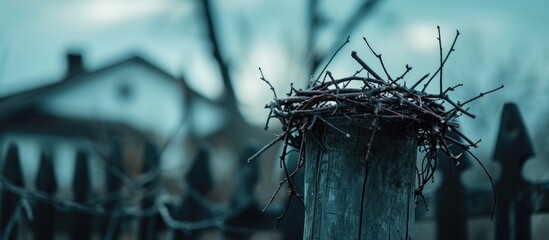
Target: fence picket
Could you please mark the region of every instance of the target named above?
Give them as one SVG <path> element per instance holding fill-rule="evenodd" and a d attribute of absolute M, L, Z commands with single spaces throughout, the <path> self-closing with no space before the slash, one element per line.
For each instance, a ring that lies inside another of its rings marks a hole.
<path fill-rule="evenodd" d="M 202 197 L 204 197 L 213 188 L 213 182 L 210 169 L 210 155 L 206 148 L 200 148 L 189 171 L 185 177 L 185 179 L 189 187 L 187 196 L 182 201 L 181 206 L 174 208 L 172 215 L 176 220 L 182 220 L 195 221 L 208 218 L 212 213 L 200 203 Z M 198 237 L 199 231 L 191 230 L 186 231 L 180 230 L 176 230 L 173 239 L 195 239 Z"/>
<path fill-rule="evenodd" d="M 143 188 L 147 190 L 143 193 L 147 195 L 142 199 L 142 209 L 149 209 L 154 206 L 155 199 L 158 197 L 158 185 L 160 182 L 158 169 L 159 167 L 158 154 L 158 150 L 156 146 L 151 142 L 147 141 L 144 148 L 142 174 L 147 177 L 150 176 L 151 180 L 143 185 Z M 151 215 L 153 216 L 144 217 L 140 220 L 139 235 L 139 240 L 149 240 L 156 239 L 157 222 L 158 214 Z"/>
<path fill-rule="evenodd" d="M 439 154 L 438 163 L 438 168 L 442 176 L 441 183 L 436 195 L 437 238 L 451 240 L 463 240 L 467 239 L 467 221 L 468 215 L 465 196 L 466 190 L 461 181 L 460 177 L 465 170 L 470 167 L 470 160 L 463 154 L 463 150 L 458 145 L 452 145 L 448 147 L 455 156 L 462 154 L 457 161 L 459 162 L 459 167 L 450 159 L 444 154 Z M 450 132 L 448 136 L 454 139 L 461 139 L 457 134 Z"/>
<path fill-rule="evenodd" d="M 534 155 L 534 150 L 517 105 L 508 102 L 503 108 L 497 141 L 494 151 L 494 160 L 501 164 L 502 172 L 496 183 L 498 202 L 496 206 L 495 239 L 532 239 L 532 232 L 530 218 L 533 212 L 549 212 L 549 183 L 531 183 L 523 178 L 521 172 L 525 162 Z M 21 203 L 32 203 L 33 218 L 30 226 L 35 239 L 55 239 L 56 221 L 67 221 L 55 218 L 65 215 L 58 214 L 51 203 L 42 194 L 56 195 L 57 187 L 52 153 L 47 150 L 42 151 L 35 183 L 38 195 L 30 194 L 28 200 L 24 186 L 18 144 L 9 143 L 3 162 L 0 190 L 1 211 L 0 222 L 0 238 L 13 240 L 23 237 L 18 235 L 19 220 L 27 208 Z M 468 218 L 489 215 L 492 207 L 491 188 L 487 186 L 476 186 L 465 188 L 460 179 L 463 172 L 473 164 L 464 154 L 459 158 L 460 166 L 456 167 L 452 161 L 441 155 L 437 167 L 442 173 L 440 189 L 434 194 L 435 200 L 431 197 L 434 214 L 418 213 L 418 220 L 429 218 L 437 218 L 437 239 L 462 240 L 467 239 L 468 232 L 467 225 Z M 232 210 L 246 202 L 246 208 L 220 225 L 220 229 L 226 239 L 247 239 L 257 230 L 271 229 L 274 218 L 281 214 L 277 209 L 262 213 L 254 194 L 254 188 L 260 178 L 258 162 L 241 166 L 238 176 L 238 185 L 231 204 Z M 185 221 L 194 222 L 214 217 L 205 197 L 213 188 L 209 152 L 204 148 L 200 148 L 185 179 L 189 187 L 188 193 L 179 206 L 169 208 L 174 219 Z M 100 219 L 78 209 L 70 213 L 70 239 L 89 239 L 98 234 L 103 234 L 102 239 L 119 239 L 120 225 L 122 218 L 115 216 Z M 158 149 L 152 142 L 147 142 L 144 149 L 142 173 L 142 177 L 150 180 L 141 187 L 145 190 L 141 205 L 142 209 L 151 209 L 157 198 L 160 183 Z M 124 204 L 116 196 L 124 191 L 121 177 L 125 177 L 122 148 L 119 142 L 115 141 L 106 166 L 106 182 L 107 194 L 114 194 L 105 205 L 107 209 L 114 209 Z M 91 175 L 89 167 L 89 153 L 80 149 L 76 155 L 72 190 L 74 194 L 73 202 L 85 204 L 91 196 Z M 292 201 L 296 206 L 292 205 L 280 225 L 278 230 L 285 239 L 300 239 L 303 233 L 303 206 L 297 201 Z M 158 231 L 161 223 L 157 215 L 141 218 L 139 230 L 135 234 L 142 240 L 159 238 Z M 204 229 L 176 230 L 173 235 L 174 239 L 196 239 Z M 296 175 L 294 184 L 298 190 L 303 190 L 303 173 Z M 255 152 L 256 148 L 251 148 L 243 153 L 243 159 Z M 288 167 L 296 166 L 295 158 L 289 158 Z M 454 154 L 460 154 L 460 149 L 456 146 L 450 146 Z M 99 227 L 92 224 L 93 220 L 100 220 Z M 10 228 L 9 234 L 5 235 L 6 228 Z M 460 138 L 449 133 L 453 139 Z"/>
<path fill-rule="evenodd" d="M 246 162 L 247 158 L 257 152 L 259 149 L 255 147 L 249 146 L 243 153 L 240 158 L 241 160 L 239 168 L 239 173 L 237 177 L 237 187 L 233 195 L 231 206 L 235 208 L 240 207 L 245 204 L 244 209 L 238 214 L 226 222 L 229 228 L 224 234 L 225 239 L 249 239 L 253 229 L 257 229 L 266 222 L 258 206 L 257 198 L 254 197 L 254 189 L 260 178 L 258 162 L 256 161 L 249 163 Z M 239 229 L 236 231 L 231 231 L 231 229 Z"/>
<path fill-rule="evenodd" d="M 119 141 L 113 141 L 112 149 L 109 157 L 107 165 L 105 168 L 107 194 L 112 194 L 117 192 L 121 193 L 122 189 L 122 182 L 120 174 L 124 174 L 125 172 L 123 161 L 123 155 L 121 147 Z M 105 218 L 102 226 L 104 239 L 114 240 L 119 238 L 118 237 L 120 229 L 120 217 L 116 216 L 110 216 Z M 119 204 L 123 204 L 118 200 L 108 201 L 105 205 L 105 209 L 113 210 L 118 207 Z"/>
<path fill-rule="evenodd" d="M 83 151 L 81 150 L 77 152 L 75 161 L 76 161 L 72 188 L 74 193 L 74 201 L 79 203 L 83 203 L 88 200 L 90 194 L 91 188 L 91 183 L 88 164 L 88 155 Z M 87 213 L 77 210 L 72 211 L 71 232 L 71 239 L 78 239 L 85 240 L 90 239 L 91 235 L 91 226 L 92 216 Z"/>
<path fill-rule="evenodd" d="M 501 122 L 494 152 L 494 159 L 500 162 L 502 169 L 502 174 L 496 183 L 496 187 L 498 196 L 498 202 L 496 210 L 496 239 L 521 239 L 526 240 L 531 239 L 531 225 L 530 218 L 532 206 L 530 197 L 532 192 L 531 186 L 522 176 L 522 168 L 526 160 L 530 157 L 534 155 L 534 150 L 521 116 L 518 109 L 517 105 L 512 103 L 508 103 L 504 105 L 501 117 Z"/>
<path fill-rule="evenodd" d="M 46 240 L 50 239 L 54 239 L 55 229 L 55 208 L 50 204 L 45 202 L 39 201 L 34 206 L 34 220 L 32 224 L 33 228 L 34 239 L 42 239 Z M 54 171 L 53 160 L 51 152 L 47 150 L 43 150 L 41 154 L 39 167 L 35 185 L 37 190 L 53 196 L 57 189 L 57 184 Z"/>
<path fill-rule="evenodd" d="M 18 146 L 14 143 L 10 143 L 7 149 L 7 153 L 5 157 L 2 172 L 2 176 L 7 180 L 19 187 L 24 187 L 24 183 L 22 174 L 21 169 Z M 19 195 L 6 190 L 4 188 L 0 188 L 1 196 L 1 200 L 2 214 L 0 220 L 0 233 L 3 234 L 8 230 L 9 223 L 15 210 L 21 199 Z M 17 224 L 13 224 L 9 230 L 10 232 L 8 236 L 8 240 L 13 240 L 17 239 L 17 235 L 18 229 Z M 17 215 L 12 217 L 18 217 Z"/>

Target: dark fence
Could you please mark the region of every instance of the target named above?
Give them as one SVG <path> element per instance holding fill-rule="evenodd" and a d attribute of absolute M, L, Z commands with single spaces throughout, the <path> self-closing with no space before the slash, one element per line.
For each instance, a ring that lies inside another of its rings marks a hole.
<path fill-rule="evenodd" d="M 260 178 L 258 164 L 245 164 L 245 160 L 258 149 L 251 148 L 242 153 L 242 165 L 237 176 L 239 182 L 231 202 L 227 204 L 214 203 L 208 200 L 206 196 L 213 188 L 209 152 L 204 149 L 199 150 L 188 173 L 183 179 L 187 186 L 186 195 L 178 199 L 164 199 L 168 194 L 161 193 L 164 189 L 161 182 L 158 163 L 159 150 L 152 144 L 146 144 L 144 152 L 141 173 L 137 178 L 131 178 L 124 168 L 121 145 L 114 141 L 109 155 L 102 158 L 105 162 L 105 193 L 99 193 L 91 187 L 92 176 L 90 169 L 90 152 L 82 150 L 76 152 L 75 161 L 74 178 L 72 188 L 72 199 L 61 199 L 56 196 L 58 189 L 54 168 L 63 162 L 53 160 L 52 154 L 46 150 L 42 152 L 35 183 L 26 182 L 21 170 L 20 150 L 18 145 L 10 143 L 5 154 L 0 182 L 0 200 L 2 205 L 0 220 L 0 239 L 56 239 L 60 238 L 79 239 L 198 239 L 206 233 L 214 231 L 224 239 L 247 239 L 261 231 L 267 232 L 267 237 L 275 239 L 300 239 L 303 217 L 288 218 L 295 221 L 289 224 L 285 220 L 278 230 L 273 230 L 274 222 L 282 210 L 273 209 L 263 212 L 254 193 L 254 189 Z"/>
<path fill-rule="evenodd" d="M 303 226 L 303 208 L 298 201 L 289 202 L 287 214 L 277 230 L 273 230 L 274 221 L 287 206 L 275 207 L 264 213 L 253 191 L 260 177 L 257 163 L 245 164 L 245 160 L 257 150 L 251 148 L 242 153 L 242 165 L 237 176 L 238 185 L 229 204 L 220 204 L 209 201 L 206 196 L 213 188 L 209 152 L 203 149 L 198 152 L 188 173 L 183 177 L 188 187 L 185 197 L 164 199 L 158 163 L 158 149 L 152 144 L 146 144 L 141 172 L 137 178 L 129 178 L 122 162 L 122 151 L 119 144 L 113 142 L 110 155 L 103 157 L 107 163 L 105 170 L 106 192 L 99 196 L 91 186 L 93 176 L 90 171 L 90 152 L 82 150 L 75 155 L 75 165 L 71 199 L 60 199 L 53 196 L 59 191 L 54 170 L 58 163 L 49 151 L 42 152 L 35 182 L 25 182 L 21 169 L 19 149 L 16 144 L 9 144 L 4 158 L 0 181 L 1 214 L 0 219 L 0 239 L 52 239 L 62 236 L 71 239 L 118 239 L 122 238 L 141 239 L 196 239 L 209 232 L 215 231 L 225 239 L 248 239 L 263 230 L 271 239 L 301 239 Z M 497 202 L 493 224 L 496 239 L 532 239 L 530 215 L 549 211 L 549 183 L 530 183 L 520 175 L 525 161 L 535 153 L 516 105 L 506 104 L 503 111 L 494 157 L 501 165 L 502 171 L 496 182 Z M 463 154 L 460 160 L 461 164 L 458 168 L 446 159 L 440 159 L 438 168 L 442 174 L 440 188 L 432 195 L 426 196 L 430 210 L 426 211 L 421 203 L 416 209 L 416 221 L 435 220 L 438 239 L 467 239 L 467 221 L 472 218 L 490 218 L 493 208 L 492 189 L 490 185 L 466 188 L 459 179 L 462 173 L 476 162 Z M 302 176 L 298 176 L 295 184 L 302 184 Z"/>
<path fill-rule="evenodd" d="M 490 218 L 493 210 L 495 210 L 493 221 L 495 239 L 522 239 L 527 240 L 532 239 L 531 215 L 537 213 L 543 213 L 549 211 L 549 183 L 533 183 L 523 179 L 522 170 L 525 162 L 534 155 L 533 147 L 518 108 L 515 104 L 509 103 L 504 105 L 497 139 L 494 151 L 493 159 L 499 163 L 502 171 L 495 183 L 497 202 L 494 209 L 493 200 L 493 188 L 489 185 L 466 188 L 460 180 L 461 174 L 468 168 L 478 163 L 465 154 L 460 158 L 461 166 L 457 167 L 446 158 L 440 159 L 438 168 L 442 174 L 442 181 L 438 190 L 432 195 L 427 197 L 430 211 L 426 211 L 425 207 L 420 204 L 416 209 L 416 219 L 420 221 L 430 219 L 436 219 L 436 233 L 437 239 L 459 240 L 467 239 L 468 234 L 467 221 L 472 218 Z"/>

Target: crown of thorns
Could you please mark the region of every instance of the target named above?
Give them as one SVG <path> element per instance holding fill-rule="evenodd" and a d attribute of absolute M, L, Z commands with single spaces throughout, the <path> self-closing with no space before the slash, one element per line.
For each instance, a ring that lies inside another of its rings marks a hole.
<path fill-rule="evenodd" d="M 464 106 L 482 97 L 487 94 L 501 89 L 504 85 L 480 94 L 463 102 L 455 101 L 449 97 L 448 93 L 463 85 L 460 84 L 443 88 L 443 67 L 451 54 L 460 33 L 456 29 L 456 35 L 444 59 L 440 34 L 440 27 L 437 26 L 440 57 L 440 65 L 433 75 L 427 74 L 415 81 L 413 85 L 407 86 L 404 78 L 413 68 L 407 64 L 403 73 L 394 79 L 385 67 L 381 54 L 376 53 L 367 40 L 363 38 L 370 51 L 378 60 L 386 78 L 384 78 L 377 73 L 352 50 L 351 57 L 362 67 L 352 75 L 344 78 L 335 78 L 331 72 L 326 69 L 335 56 L 349 41 L 349 37 L 337 50 L 316 79 L 311 79 L 310 86 L 307 90 L 297 89 L 291 83 L 290 92 L 283 98 L 278 98 L 274 87 L 264 76 L 260 67 L 261 80 L 268 84 L 275 98 L 265 106 L 269 111 L 265 127 L 267 131 L 270 119 L 275 118 L 282 123 L 282 133 L 247 160 L 252 161 L 257 158 L 265 151 L 279 141 L 283 141 L 283 148 L 280 158 L 280 165 L 284 168 L 285 178 L 281 181 L 266 208 L 268 207 L 282 186 L 286 183 L 290 189 L 290 197 L 296 197 L 303 202 L 303 198 L 293 185 L 293 178 L 305 162 L 303 151 L 306 143 L 304 136 L 319 121 L 349 137 L 351 133 L 347 133 L 328 122 L 325 117 L 342 116 L 352 119 L 352 117 L 370 115 L 377 119 L 404 119 L 416 123 L 418 127 L 418 149 L 425 153 L 421 169 L 417 169 L 418 186 L 416 190 L 416 204 L 418 197 L 423 198 L 422 191 L 426 183 L 433 179 L 439 153 L 446 155 L 457 166 L 462 152 L 466 152 L 473 156 L 486 172 L 493 183 L 493 179 L 480 161 L 470 151 L 471 147 L 477 148 L 480 141 L 473 141 L 460 131 L 456 119 L 463 115 L 473 118 L 477 117 Z M 290 151 L 289 146 L 299 151 L 298 167 L 292 172 L 288 172 L 286 165 L 286 157 Z M 429 93 L 425 91 L 437 75 L 439 76 L 439 93 Z M 457 145 L 462 150 L 457 153 L 450 150 L 450 145 Z M 449 132 L 455 133 L 460 139 L 449 137 Z"/>

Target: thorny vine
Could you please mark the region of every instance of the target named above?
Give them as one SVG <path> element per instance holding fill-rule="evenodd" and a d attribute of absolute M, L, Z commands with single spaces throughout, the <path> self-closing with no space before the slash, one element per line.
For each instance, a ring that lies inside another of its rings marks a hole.
<path fill-rule="evenodd" d="M 410 65 L 405 65 L 405 71 L 394 79 L 386 68 L 381 54 L 376 53 L 366 38 L 362 38 L 370 51 L 378 60 L 386 78 L 381 76 L 359 57 L 356 51 L 352 51 L 351 56 L 361 67 L 356 73 L 348 77 L 337 78 L 326 68 L 334 57 L 349 41 L 349 37 L 334 54 L 317 78 L 312 78 L 309 89 L 297 89 L 291 84 L 289 93 L 283 98 L 278 98 L 274 88 L 266 78 L 260 67 L 261 80 L 267 83 L 273 93 L 274 99 L 264 107 L 270 109 L 265 126 L 266 131 L 271 118 L 277 118 L 282 124 L 282 133 L 247 160 L 251 162 L 275 144 L 282 141 L 283 147 L 280 157 L 280 167 L 284 169 L 285 178 L 278 185 L 265 209 L 269 207 L 283 185 L 289 185 L 289 194 L 286 209 L 294 197 L 304 202 L 303 197 L 294 186 L 294 178 L 305 162 L 304 144 L 318 144 L 324 148 L 318 139 L 305 139 L 306 134 L 319 121 L 348 137 L 354 133 L 347 133 L 329 123 L 325 118 L 333 116 L 343 116 L 349 119 L 362 116 L 375 116 L 375 119 L 403 119 L 415 123 L 418 128 L 418 150 L 424 154 L 420 167 L 416 167 L 417 185 L 415 192 L 415 201 L 417 205 L 421 199 L 427 207 L 423 193 L 424 185 L 433 180 L 439 154 L 445 154 L 457 167 L 461 155 L 465 152 L 471 154 L 484 171 L 492 183 L 494 207 L 496 200 L 494 180 L 481 161 L 471 153 L 470 148 L 477 148 L 480 141 L 473 141 L 460 131 L 455 120 L 463 115 L 473 118 L 477 117 L 465 105 L 487 94 L 502 89 L 503 85 L 487 92 L 482 92 L 477 96 L 463 102 L 455 101 L 449 97 L 448 93 L 463 85 L 459 84 L 443 88 L 443 68 L 454 49 L 455 44 L 460 34 L 457 30 L 451 46 L 444 58 L 439 26 L 437 26 L 440 57 L 440 65 L 432 76 L 428 73 L 419 79 L 411 86 L 407 86 L 404 78 L 412 69 Z M 287 155 L 294 150 L 299 152 L 297 167 L 293 172 L 289 172 L 286 166 Z M 439 93 L 429 93 L 425 90 L 437 75 L 439 76 Z M 461 150 L 458 154 L 450 150 L 451 145 L 458 145 Z M 449 132 L 455 132 L 461 139 L 449 137 Z M 276 219 L 275 228 L 284 216 L 285 212 Z M 351 87 L 350 83 L 359 83 L 361 87 Z M 415 89 L 427 79 L 421 90 Z M 366 74 L 360 75 L 364 70 Z"/>

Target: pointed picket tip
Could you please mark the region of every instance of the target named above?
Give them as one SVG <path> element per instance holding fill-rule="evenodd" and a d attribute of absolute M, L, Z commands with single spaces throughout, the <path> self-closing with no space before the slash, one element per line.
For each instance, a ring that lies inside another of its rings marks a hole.
<path fill-rule="evenodd" d="M 500 126 L 495 148 L 494 157 L 495 160 L 505 163 L 509 163 L 514 162 L 522 165 L 527 159 L 535 154 L 530 138 L 520 113 L 517 105 L 513 103 L 506 103 L 503 109 Z"/>
<path fill-rule="evenodd" d="M 74 173 L 72 189 L 79 198 L 83 198 L 80 200 L 85 200 L 87 194 L 90 189 L 91 185 L 90 175 L 89 173 L 88 156 L 86 152 L 82 150 L 78 150 L 76 156 L 76 161 Z"/>
<path fill-rule="evenodd" d="M 49 193 L 54 193 L 57 189 L 57 183 L 53 164 L 53 160 L 50 152 L 42 151 L 40 159 L 40 162 L 36 179 L 35 183 L 36 189 Z"/>
<path fill-rule="evenodd" d="M 4 162 L 4 165 L 2 169 L 2 175 L 8 179 L 12 181 L 12 183 L 18 186 L 24 186 L 24 181 L 22 176 L 22 172 L 19 154 L 18 146 L 14 143 L 10 143 L 8 147 Z"/>
<path fill-rule="evenodd" d="M 197 155 L 196 155 L 189 171 L 186 175 L 185 178 L 188 184 L 200 193 L 205 195 L 210 191 L 213 186 L 213 180 L 210 172 L 210 155 L 208 151 L 205 147 L 201 147 L 198 151 Z"/>

